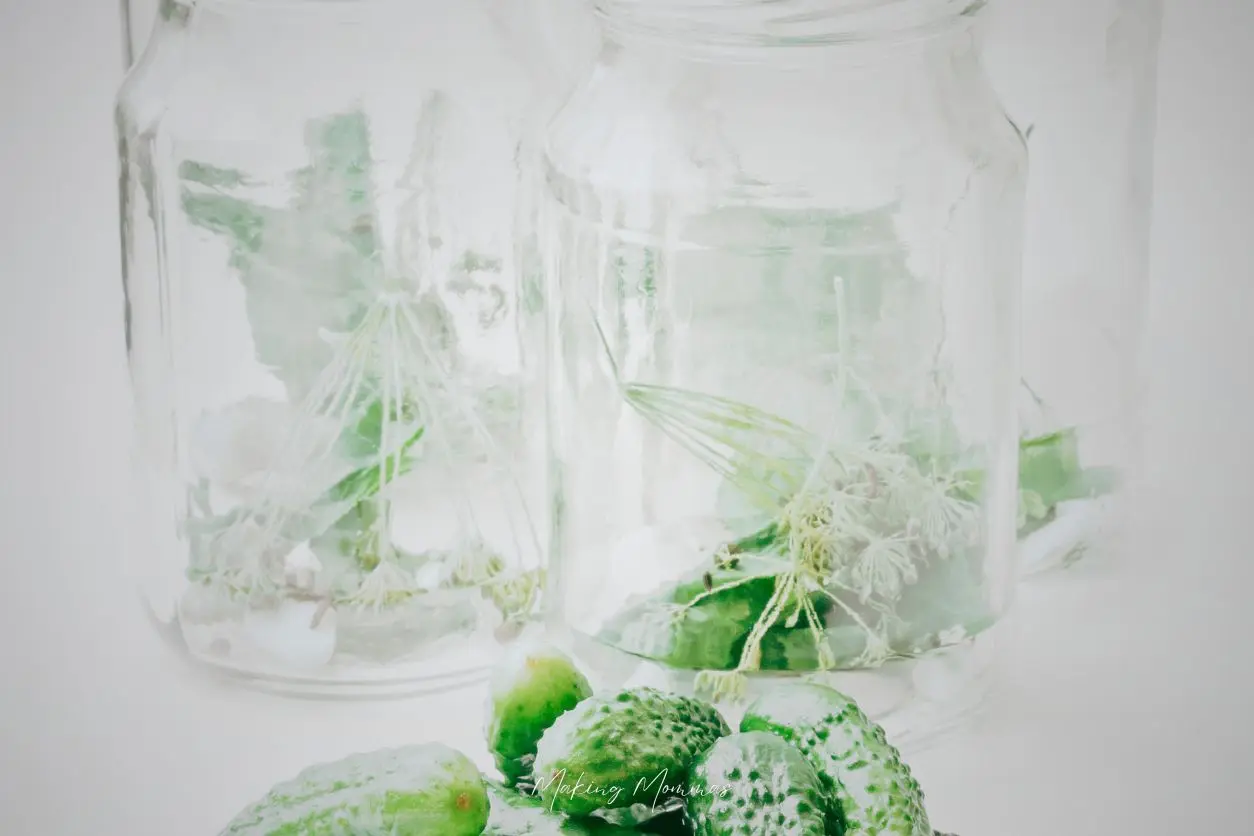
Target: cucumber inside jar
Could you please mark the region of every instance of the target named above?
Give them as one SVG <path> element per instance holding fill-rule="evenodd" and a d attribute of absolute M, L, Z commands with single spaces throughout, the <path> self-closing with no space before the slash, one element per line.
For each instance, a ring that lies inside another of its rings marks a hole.
<path fill-rule="evenodd" d="M 894 658 L 911 658 L 977 636 L 995 623 L 997 614 L 987 604 L 981 555 L 984 473 L 973 456 L 938 453 L 956 448 L 943 420 L 919 421 L 896 441 L 870 434 L 862 444 L 845 446 L 815 438 L 783 419 L 748 406 L 687 391 L 625 385 L 626 401 L 663 430 L 692 415 L 675 438 L 724 476 L 717 507 L 725 537 L 707 542 L 698 567 L 642 596 L 629 600 L 600 626 L 596 638 L 612 648 L 675 670 L 697 672 L 697 689 L 717 699 L 743 694 L 746 673 L 800 673 L 871 668 Z M 1102 475 L 1080 467 L 1072 431 L 1061 431 L 1021 441 L 1018 534 L 1025 538 L 1051 518 L 1058 503 L 1102 491 Z M 735 451 L 735 456 L 712 456 L 713 443 L 691 443 L 703 433 Z"/>

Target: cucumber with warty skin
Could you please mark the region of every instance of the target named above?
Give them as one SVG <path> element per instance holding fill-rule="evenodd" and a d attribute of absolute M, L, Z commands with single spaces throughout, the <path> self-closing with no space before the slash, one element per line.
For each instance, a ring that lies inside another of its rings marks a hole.
<path fill-rule="evenodd" d="M 488 791 L 491 805 L 490 818 L 482 836 L 628 836 L 636 831 L 616 826 L 594 817 L 575 819 L 551 811 L 540 798 L 530 793 L 494 783 L 488 783 Z"/>
<path fill-rule="evenodd" d="M 593 693 L 590 684 L 571 659 L 555 648 L 543 643 L 520 645 L 494 672 L 490 687 L 489 712 L 486 734 L 488 746 L 507 785 L 514 786 L 530 776 L 537 745 L 542 735 L 556 719 Z"/>
<path fill-rule="evenodd" d="M 641 803 L 655 809 L 681 793 L 693 761 L 718 739 L 732 731 L 715 707 L 696 699 L 642 687 L 588 698 L 558 718 L 540 739 L 534 766 L 535 790 L 552 809 L 572 815 L 587 815 L 600 810 L 615 810 Z"/>
<path fill-rule="evenodd" d="M 686 806 L 695 836 L 842 836 L 843 828 L 839 809 L 829 794 L 827 786 L 807 759 L 792 745 L 778 736 L 767 732 L 749 732 L 730 735 L 719 740 L 693 765 Z"/>
<path fill-rule="evenodd" d="M 597 635 L 600 641 L 623 652 L 663 664 L 672 669 L 724 671 L 735 669 L 739 664 L 745 641 L 774 594 L 781 562 L 757 555 L 743 554 L 736 557 L 733 566 L 712 568 L 695 574 L 615 614 Z M 812 599 L 822 629 L 830 602 L 815 593 Z M 788 612 L 795 608 L 794 601 L 782 608 Z M 782 618 L 770 632 L 782 629 Z"/>
<path fill-rule="evenodd" d="M 477 768 L 466 756 L 442 744 L 428 743 L 352 755 L 340 760 L 308 767 L 290 780 L 274 786 L 262 799 L 246 808 L 229 823 L 219 836 L 418 836 L 423 833 L 444 836 L 480 836 L 489 818 L 489 801 L 485 784 Z"/>
<path fill-rule="evenodd" d="M 870 720 L 852 699 L 834 689 L 814 683 L 792 683 L 765 694 L 748 707 L 739 727 L 742 732 L 761 731 L 773 733 L 793 744 L 825 780 L 841 809 L 847 834 L 857 836 L 935 836 L 925 809 L 923 792 L 896 748 L 888 742 L 882 728 Z"/>
<path fill-rule="evenodd" d="M 695 574 L 616 614 L 597 635 L 601 641 L 623 652 L 658 662 L 679 670 L 728 670 L 736 667 L 746 637 L 774 592 L 774 566 L 755 572 L 754 568 L 716 569 Z M 677 613 L 680 608 L 685 608 L 682 617 Z"/>

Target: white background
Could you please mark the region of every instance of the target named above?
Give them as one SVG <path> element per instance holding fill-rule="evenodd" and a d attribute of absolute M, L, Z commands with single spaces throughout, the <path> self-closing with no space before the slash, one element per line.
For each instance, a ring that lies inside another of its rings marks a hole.
<path fill-rule="evenodd" d="M 127 423 L 110 109 L 121 65 L 117 6 L 108 0 L 0 1 L 0 368 L 4 407 L 0 433 L 0 833 L 10 836 L 210 836 L 241 805 L 308 762 L 383 745 L 438 737 L 477 753 L 481 694 L 456 694 L 425 702 L 348 705 L 290 701 L 206 686 L 170 657 L 146 625 L 121 570 L 118 515 Z M 1250 83 L 1254 6 L 1249 0 L 1179 0 L 1169 5 L 1162 59 L 1150 451 L 1155 495 L 1146 501 L 1137 547 L 1121 560 L 1088 565 L 1026 586 L 1019 611 L 1020 647 L 1005 669 L 1005 691 L 981 728 L 913 760 L 939 826 L 966 836 L 1249 834 L 1246 785 L 1251 768 L 1249 605 L 1252 503 L 1249 391 L 1254 309 Z"/>

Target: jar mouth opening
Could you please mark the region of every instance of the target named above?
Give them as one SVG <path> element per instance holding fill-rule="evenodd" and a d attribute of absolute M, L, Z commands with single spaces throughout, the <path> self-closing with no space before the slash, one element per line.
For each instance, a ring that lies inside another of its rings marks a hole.
<path fill-rule="evenodd" d="M 990 0 L 594 0 L 595 11 L 608 32 L 681 40 L 695 45 L 777 47 L 832 46 L 931 34 L 971 22 Z"/>

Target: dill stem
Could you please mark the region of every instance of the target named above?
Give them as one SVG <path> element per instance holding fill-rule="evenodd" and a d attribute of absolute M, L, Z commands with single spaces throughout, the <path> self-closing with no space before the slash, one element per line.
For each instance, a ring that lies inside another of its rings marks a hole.
<path fill-rule="evenodd" d="M 710 590 L 700 593 L 680 608 L 679 613 L 683 614 L 703 601 L 708 599 L 716 594 L 739 587 L 752 581 L 778 577 L 778 573 L 764 573 L 749 576 L 722 584 Z"/>
<path fill-rule="evenodd" d="M 752 661 L 760 655 L 760 643 L 765 634 L 778 619 L 788 598 L 796 588 L 796 574 L 790 570 L 776 577 L 776 585 L 774 593 L 753 627 L 747 639 L 738 664 L 738 670 L 744 671 L 758 668 L 759 664 Z"/>
<path fill-rule="evenodd" d="M 821 585 L 816 584 L 819 590 L 833 601 L 863 629 L 870 637 L 874 632 L 866 623 L 853 609 L 830 590 Z"/>

